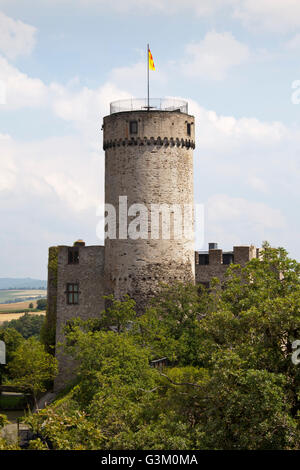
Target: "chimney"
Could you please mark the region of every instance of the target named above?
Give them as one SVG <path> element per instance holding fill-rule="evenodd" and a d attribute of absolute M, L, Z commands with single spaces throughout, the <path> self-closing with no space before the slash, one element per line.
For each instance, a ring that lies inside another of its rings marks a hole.
<path fill-rule="evenodd" d="M 209 250 L 213 250 L 218 249 L 218 244 L 213 242 L 210 242 L 208 245 Z"/>
<path fill-rule="evenodd" d="M 85 246 L 85 242 L 83 240 L 79 239 L 80 240 L 75 241 L 73 245 L 74 247 Z"/>

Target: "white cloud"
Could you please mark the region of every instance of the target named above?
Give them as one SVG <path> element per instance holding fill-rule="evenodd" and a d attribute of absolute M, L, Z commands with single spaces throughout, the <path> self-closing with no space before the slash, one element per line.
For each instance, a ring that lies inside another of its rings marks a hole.
<path fill-rule="evenodd" d="M 85 135 L 85 139 L 92 141 L 95 146 L 99 147 L 99 141 L 101 138 L 100 130 L 102 125 L 102 118 L 110 112 L 109 106 L 111 102 L 120 99 L 126 99 L 132 96 L 128 93 L 123 91 L 112 83 L 108 82 L 96 89 L 92 89 L 84 87 L 76 91 L 71 91 L 67 88 L 56 85 L 52 85 L 51 89 L 53 96 L 51 106 L 56 115 L 62 119 L 73 123 L 77 129 Z"/>
<path fill-rule="evenodd" d="M 146 92 L 147 75 L 146 60 L 127 67 L 121 67 L 113 69 L 109 76 L 109 81 L 113 83 L 120 88 L 128 90 L 131 96 L 141 97 L 145 96 Z M 167 84 L 168 79 L 165 73 L 157 63 L 154 56 L 154 60 L 156 67 L 155 72 L 150 72 L 151 76 L 150 75 L 151 84 Z"/>
<path fill-rule="evenodd" d="M 196 123 L 195 178 L 195 198 L 198 203 L 205 203 L 206 211 L 205 225 L 206 241 L 219 241 L 222 246 L 230 249 L 233 244 L 259 244 L 266 239 L 276 246 L 281 245 L 294 250 L 295 242 L 299 234 L 299 223 L 294 216 L 298 206 L 300 197 L 300 163 L 299 159 L 300 145 L 299 128 L 286 126 L 279 122 L 263 122 L 253 118 L 236 118 L 232 116 L 223 116 L 201 107 L 193 101 L 189 101 L 189 112 L 195 116 Z"/>
<path fill-rule="evenodd" d="M 26 24 L 19 20 L 15 20 L 7 16 L 2 12 L 0 12 L 0 51 L 6 55 L 10 59 L 15 59 L 17 56 L 30 54 L 34 47 L 35 43 L 36 28 L 30 25 Z"/>
<path fill-rule="evenodd" d="M 11 138 L 7 135 L 0 134 L 0 147 L 1 151 L 0 155 L 0 195 L 1 192 L 10 190 L 15 187 L 16 181 L 16 175 L 17 171 L 13 156 L 13 153 L 11 149 Z"/>
<path fill-rule="evenodd" d="M 225 194 L 216 194 L 208 200 L 207 208 L 208 218 L 212 223 L 229 224 L 245 225 L 244 227 L 256 233 L 256 237 L 259 236 L 259 232 L 266 229 L 275 228 L 285 228 L 285 219 L 280 210 L 272 208 L 261 202 L 254 202 L 241 198 L 237 198 L 231 197 Z"/>
<path fill-rule="evenodd" d="M 131 95 L 119 88 L 111 81 L 104 84 L 95 89 L 91 89 L 87 87 L 80 87 L 80 83 L 77 77 L 71 80 L 65 85 L 54 82 L 47 86 L 42 80 L 36 78 L 32 78 L 21 72 L 15 67 L 10 64 L 5 58 L 0 56 L 0 81 L 4 84 L 5 90 L 5 104 L 1 104 L 1 111 L 10 110 L 17 110 L 23 108 L 47 108 L 53 111 L 56 116 L 66 121 L 72 122 L 78 129 L 90 135 L 97 133 L 97 138 L 102 117 L 109 113 L 109 102 L 119 99 L 132 97 Z M 116 71 L 116 76 L 121 72 Z"/>
<path fill-rule="evenodd" d="M 59 5 L 63 2 L 71 4 L 77 3 L 77 6 L 87 7 L 96 6 L 102 8 L 103 3 L 108 8 L 112 8 L 121 14 L 130 11 L 146 16 L 150 14 L 160 14 L 169 15 L 187 13 L 194 14 L 201 18 L 225 13 L 229 18 L 233 18 L 240 21 L 246 26 L 251 28 L 279 32 L 288 32 L 296 29 L 300 27 L 300 5 L 299 0 L 184 0 L 114 0 L 109 6 L 105 0 L 59 0 Z M 52 3 L 56 0 L 51 0 Z"/>
<path fill-rule="evenodd" d="M 65 3 L 74 5 L 74 3 L 85 8 L 95 6 L 100 7 L 104 4 L 106 8 L 111 8 L 121 14 L 128 11 L 133 11 L 146 16 L 150 14 L 164 13 L 169 15 L 183 11 L 193 11 L 200 17 L 211 15 L 217 11 L 236 4 L 240 0 L 184 0 L 186 1 L 178 0 L 115 0 L 109 4 L 108 4 L 106 0 L 46 0 L 52 4 L 56 1 L 58 4 Z"/>
<path fill-rule="evenodd" d="M 185 0 L 185 3 L 181 0 L 126 0 L 115 0 L 113 3 L 113 8 L 122 12 L 130 10 L 138 10 L 140 14 L 158 13 L 163 13 L 167 15 L 185 12 L 189 10 L 193 12 L 200 17 L 207 17 L 225 12 L 231 17 L 241 21 L 247 26 L 251 28 L 258 28 L 265 30 L 279 32 L 288 32 L 296 29 L 300 27 L 300 5 L 299 0 Z M 96 2 L 96 0 L 89 0 L 91 4 Z M 78 0 L 83 3 L 87 0 Z"/>
<path fill-rule="evenodd" d="M 100 146 L 96 153 L 91 144 L 80 135 L 32 141 L 18 141 L 8 136 L 0 136 L 0 213 L 5 223 L 1 227 L 0 235 L 2 275 L 19 276 L 32 275 L 46 277 L 47 256 L 48 246 L 60 244 L 72 244 L 77 238 L 83 238 L 89 243 L 101 244 L 96 235 L 96 226 L 98 222 L 96 210 L 100 202 L 103 202 L 104 161 Z"/>
<path fill-rule="evenodd" d="M 250 201 L 241 197 L 232 197 L 226 194 L 216 194 L 209 198 L 205 206 L 206 210 L 205 227 L 207 240 L 217 240 L 223 248 L 230 249 L 235 245 L 243 245 L 254 244 L 259 247 L 264 240 L 268 240 L 275 246 L 283 244 L 282 235 L 287 226 L 287 222 L 285 217 L 279 209 L 271 207 L 263 202 Z"/>
<path fill-rule="evenodd" d="M 287 49 L 294 50 L 300 49 L 300 35 L 298 32 L 295 36 L 288 41 L 287 40 L 286 47 Z"/>
<path fill-rule="evenodd" d="M 80 212 L 91 209 L 95 210 L 102 195 L 103 163 L 102 152 L 95 152 L 91 143 L 80 136 L 67 136 L 58 138 L 51 138 L 35 142 L 15 143 L 16 160 L 24 178 L 23 188 L 27 192 L 33 192 L 37 195 L 48 196 L 50 201 L 53 196 L 58 201 L 68 206 L 69 210 L 73 212 Z"/>
<path fill-rule="evenodd" d="M 17 110 L 24 107 L 42 108 L 47 112 L 53 112 L 57 117 L 73 124 L 77 132 L 77 136 L 67 136 L 41 140 L 37 139 L 31 142 L 19 142 L 8 136 L 0 136 L 0 191 L 9 193 L 12 198 L 19 198 L 22 192 L 26 198 L 33 197 L 41 197 L 48 209 L 54 204 L 64 205 L 68 214 L 92 211 L 96 214 L 96 209 L 103 197 L 104 182 L 103 155 L 101 148 L 101 128 L 103 115 L 109 114 L 109 104 L 113 100 L 131 97 L 128 93 L 119 89 L 112 83 L 107 83 L 95 89 L 80 86 L 78 79 L 71 80 L 66 86 L 57 83 L 53 83 L 47 86 L 41 80 L 32 78 L 22 73 L 15 67 L 9 64 L 7 60 L 0 56 L 0 78 L 6 83 L 7 97 L 7 104 L 1 106 L 1 111 L 10 110 Z"/>
<path fill-rule="evenodd" d="M 6 104 L 1 105 L 1 110 L 10 109 L 17 109 L 23 107 L 39 107 L 47 103 L 49 96 L 49 91 L 46 85 L 39 79 L 29 77 L 10 64 L 5 58 L 0 56 L 0 80 L 5 84 L 6 98 Z"/>
<path fill-rule="evenodd" d="M 259 191 L 263 193 L 267 193 L 269 192 L 269 188 L 268 185 L 264 179 L 255 175 L 250 175 L 248 178 L 248 183 L 254 190 Z"/>
<path fill-rule="evenodd" d="M 160 14 L 167 15 L 182 14 L 186 13 L 204 18 L 220 15 L 235 19 L 242 22 L 246 26 L 251 28 L 279 32 L 287 32 L 295 30 L 300 27 L 300 4 L 298 0 L 184 0 L 142 0 L 115 0 L 109 4 L 104 0 L 44 0 L 44 3 L 49 3 L 52 7 L 55 2 L 59 6 L 66 4 L 78 8 L 102 9 L 104 5 L 107 10 L 109 8 L 120 14 L 131 12 L 144 16 Z"/>
<path fill-rule="evenodd" d="M 241 21 L 248 26 L 276 32 L 288 32 L 296 29 L 300 27 L 300 4 L 298 0 L 239 0 L 234 10 L 233 16 Z"/>
<path fill-rule="evenodd" d="M 215 111 L 206 109 L 200 106 L 194 100 L 189 100 L 189 112 L 197 117 L 196 122 L 196 133 L 198 146 L 207 150 L 212 150 L 215 152 L 219 152 L 224 155 L 229 150 L 232 152 L 239 152 L 243 146 L 248 148 L 247 153 L 251 152 L 254 147 L 262 149 L 264 152 L 266 146 L 269 148 L 278 148 L 278 143 L 285 142 L 290 139 L 298 140 L 297 129 L 293 132 L 282 123 L 277 121 L 271 122 L 264 122 L 254 118 L 243 117 L 238 119 L 233 116 L 218 115 Z"/>
<path fill-rule="evenodd" d="M 212 31 L 206 34 L 203 40 L 198 43 L 194 43 L 188 44 L 186 48 L 187 60 L 182 64 L 185 75 L 217 80 L 221 80 L 225 78 L 232 67 L 240 65 L 248 61 L 250 54 L 248 46 L 236 40 L 231 32 L 219 33 Z"/>
<path fill-rule="evenodd" d="M 105 8 L 113 10 L 121 15 L 130 12 L 143 16 L 162 14 L 167 16 L 186 13 L 204 18 L 220 15 L 240 21 L 245 25 L 250 28 L 279 32 L 289 32 L 300 28 L 300 5 L 299 0 L 184 0 L 139 0 L 115 0 L 108 4 L 106 0 L 43 0 L 44 5 L 60 7 L 64 4 L 74 8 L 90 8 L 91 12 Z M 34 44 L 35 28 L 5 16 L 3 21 L 4 29 L 3 47 L 11 58 L 21 53 L 30 52 Z M 10 4 L 18 5 L 19 0 L 9 0 Z"/>

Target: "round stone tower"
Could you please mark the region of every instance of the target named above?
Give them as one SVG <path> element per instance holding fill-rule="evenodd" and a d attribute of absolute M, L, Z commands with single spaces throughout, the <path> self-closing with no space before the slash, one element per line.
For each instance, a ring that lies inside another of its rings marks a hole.
<path fill-rule="evenodd" d="M 161 283 L 170 284 L 175 281 L 194 282 L 195 272 L 193 205 L 193 150 L 195 146 L 194 129 L 194 117 L 187 113 L 187 102 L 159 102 L 155 108 L 144 109 L 138 101 L 112 103 L 110 115 L 104 117 L 103 129 L 104 133 L 103 144 L 105 152 L 105 196 L 106 212 L 105 243 L 105 271 L 107 283 L 107 290 L 120 300 L 127 293 L 137 301 L 137 311 L 142 311 L 152 295 L 156 293 Z"/>

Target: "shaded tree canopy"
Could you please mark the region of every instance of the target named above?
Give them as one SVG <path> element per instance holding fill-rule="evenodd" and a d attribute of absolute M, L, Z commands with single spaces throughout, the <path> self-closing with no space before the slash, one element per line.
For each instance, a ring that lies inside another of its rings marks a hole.
<path fill-rule="evenodd" d="M 26 313 L 24 315 L 17 319 L 3 322 L 0 328 L 0 331 L 8 328 L 12 328 L 21 334 L 23 338 L 27 339 L 32 336 L 39 337 L 40 335 L 41 329 L 44 323 L 45 319 L 44 315 L 37 315 Z"/>
<path fill-rule="evenodd" d="M 291 362 L 292 342 L 300 337 L 300 264 L 288 258 L 284 248 L 272 249 L 266 243 L 259 259 L 253 259 L 244 267 L 237 265 L 229 266 L 224 286 L 215 278 L 209 291 L 192 285 L 164 286 L 144 315 L 139 317 L 135 314 L 133 302 L 128 298 L 123 302 L 113 300 L 109 310 L 103 312 L 99 321 L 83 322 L 77 319 L 66 331 L 66 350 L 78 361 L 77 384 L 58 401 L 38 414 L 27 419 L 40 438 L 30 444 L 35 448 L 77 449 L 299 449 L 299 402 L 300 368 Z M 151 367 L 151 360 L 168 357 L 168 366 L 161 370 Z"/>

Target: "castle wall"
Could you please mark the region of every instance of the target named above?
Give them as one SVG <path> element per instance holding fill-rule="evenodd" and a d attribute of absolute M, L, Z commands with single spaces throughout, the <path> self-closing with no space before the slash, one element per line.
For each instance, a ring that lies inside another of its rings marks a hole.
<path fill-rule="evenodd" d="M 56 343 L 63 342 L 63 328 L 68 320 L 78 317 L 85 320 L 99 317 L 101 312 L 104 308 L 104 304 L 103 295 L 105 295 L 104 270 L 104 246 L 79 246 L 79 264 L 68 264 L 68 246 L 58 246 L 57 291 L 57 311 L 56 334 Z M 74 366 L 73 360 L 67 356 L 62 351 L 58 346 L 56 349 L 56 356 L 59 362 L 59 374 L 55 380 L 54 388 L 57 390 L 61 389 L 73 376 Z M 79 301 L 78 305 L 68 305 L 66 291 L 68 283 L 78 283 L 79 287 Z"/>
<path fill-rule="evenodd" d="M 119 214 L 119 196 L 127 196 L 127 208 L 136 203 L 143 204 L 148 210 L 148 239 L 120 239 L 119 234 L 120 224 L 117 216 L 117 239 L 105 238 L 105 271 L 109 290 L 119 299 L 128 293 L 136 300 L 138 310 L 142 310 L 150 298 L 159 288 L 159 283 L 164 282 L 171 283 L 175 280 L 194 283 L 195 275 L 193 221 L 192 213 L 193 207 L 193 159 L 194 137 L 194 117 L 178 112 L 152 111 L 133 111 L 113 114 L 104 118 L 105 175 L 105 202 L 113 205 Z M 188 204 L 191 211 L 185 222 L 185 232 L 180 238 L 175 234 L 173 225 L 175 213 L 171 214 L 171 239 L 163 239 L 162 230 L 162 215 L 160 219 L 160 232 L 158 238 L 154 239 L 151 233 L 151 204 L 179 205 L 182 215 Z M 130 121 L 136 121 L 138 125 L 138 134 L 130 135 Z M 187 136 L 187 122 L 191 125 L 191 135 Z M 128 225 L 135 218 L 129 216 Z"/>
<path fill-rule="evenodd" d="M 205 265 L 199 265 L 199 254 L 197 251 L 195 254 L 196 283 L 202 283 L 208 286 L 212 278 L 214 277 L 218 278 L 221 282 L 225 282 L 225 275 L 227 270 L 229 266 L 228 264 L 223 264 L 223 251 L 220 249 L 213 249 L 208 251 L 209 259 L 209 264 Z M 257 249 L 253 246 L 235 246 L 232 253 L 234 264 L 239 264 L 243 266 L 253 258 L 255 258 L 259 255 Z"/>

